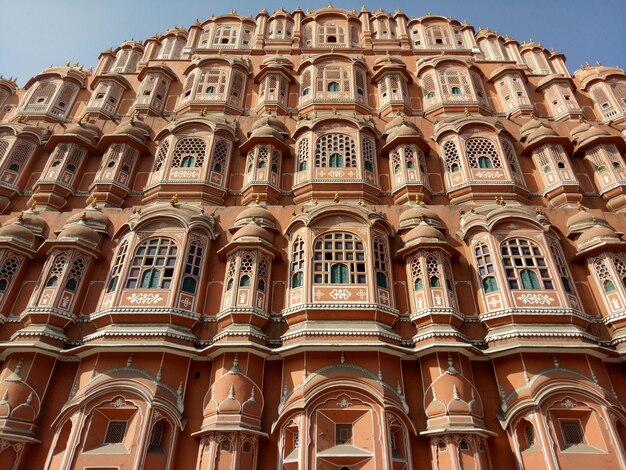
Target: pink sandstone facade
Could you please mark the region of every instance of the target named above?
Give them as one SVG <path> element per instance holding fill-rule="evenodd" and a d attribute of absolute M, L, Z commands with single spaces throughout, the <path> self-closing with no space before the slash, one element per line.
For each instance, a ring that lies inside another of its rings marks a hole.
<path fill-rule="evenodd" d="M 344 11 L 331 6 L 315 11 L 261 11 L 255 18 L 229 13 L 103 52 L 94 71 L 75 64 L 48 68 L 19 88 L 13 80 L 0 79 L 0 469 L 278 469 L 282 470 L 519 469 L 614 469 L 626 467 L 626 240 L 626 74 L 619 67 L 585 66 L 570 75 L 563 54 L 447 18 L 429 15 L 411 20 L 401 12 Z"/>

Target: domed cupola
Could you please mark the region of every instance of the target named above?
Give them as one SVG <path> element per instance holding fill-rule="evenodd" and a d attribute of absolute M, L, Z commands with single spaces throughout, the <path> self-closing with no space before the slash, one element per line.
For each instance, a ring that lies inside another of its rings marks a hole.
<path fill-rule="evenodd" d="M 20 441 L 26 437 L 28 441 L 34 439 L 36 427 L 34 423 L 39 414 L 41 405 L 39 396 L 35 390 L 28 384 L 22 375 L 23 359 L 20 359 L 13 372 L 4 379 L 0 384 L 0 432 L 6 437 L 12 437 Z"/>
<path fill-rule="evenodd" d="M 278 223 L 276 219 L 270 211 L 266 207 L 259 204 L 255 204 L 243 210 L 236 218 L 233 227 L 230 231 L 235 231 L 247 225 L 253 221 L 260 226 L 268 230 L 274 231 L 278 230 Z"/>
<path fill-rule="evenodd" d="M 271 204 L 276 204 L 280 198 L 281 192 L 280 182 L 282 165 L 284 159 L 289 156 L 290 152 L 289 146 L 285 142 L 288 132 L 285 126 L 279 119 L 269 116 L 264 116 L 252 124 L 250 137 L 240 146 L 240 153 L 246 157 L 244 184 L 242 192 L 242 204 L 247 204 L 254 200 L 264 200 Z"/>
<path fill-rule="evenodd" d="M 586 230 L 577 238 L 578 257 L 582 256 L 587 257 L 599 252 L 605 252 L 613 250 L 626 250 L 626 242 L 622 241 L 613 228 L 605 221 L 601 219 L 597 219 L 592 216 L 591 221 L 594 225 Z"/>
<path fill-rule="evenodd" d="M 480 397 L 477 391 L 470 381 L 455 369 L 451 364 L 447 369 L 437 378 L 427 390 L 424 397 L 424 407 L 427 418 L 427 429 L 424 434 L 430 434 L 455 432 L 474 433 L 481 435 L 489 435 L 483 420 L 483 410 Z M 451 360 L 449 356 L 449 365 Z"/>
<path fill-rule="evenodd" d="M 55 148 L 58 144 L 63 142 L 68 143 L 73 143 L 88 150 L 90 152 L 94 152 L 96 149 L 102 133 L 99 127 L 88 121 L 84 122 L 81 120 L 69 126 L 63 134 L 53 134 L 48 141 L 45 147 L 50 150 Z"/>
<path fill-rule="evenodd" d="M 202 433 L 213 430 L 228 431 L 260 431 L 260 420 L 264 403 L 261 389 L 247 376 L 239 368 L 237 355 L 234 356 L 232 367 L 214 382 L 205 397 L 204 408 L 204 417 L 201 429 Z"/>
<path fill-rule="evenodd" d="M 424 220 L 429 225 L 439 230 L 444 231 L 446 230 L 445 226 L 434 210 L 430 209 L 425 205 L 423 204 L 418 196 L 415 200 L 418 201 L 415 206 L 404 207 L 399 219 L 399 226 L 398 230 L 400 233 L 405 232 L 414 228 Z"/>
<path fill-rule="evenodd" d="M 385 144 L 381 149 L 381 153 L 389 157 L 390 173 L 395 204 L 401 204 L 418 197 L 428 199 L 431 193 L 431 189 L 429 185 L 426 166 L 426 157 L 430 149 L 421 132 L 414 123 L 406 120 L 403 115 L 393 119 L 386 125 L 384 134 L 386 137 Z"/>

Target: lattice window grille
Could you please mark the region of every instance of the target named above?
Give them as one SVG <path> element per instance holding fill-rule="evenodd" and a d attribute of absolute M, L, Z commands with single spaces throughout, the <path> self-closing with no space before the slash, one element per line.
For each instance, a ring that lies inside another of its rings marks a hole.
<path fill-rule="evenodd" d="M 301 138 L 298 143 L 298 166 L 297 170 L 302 171 L 307 169 L 310 156 L 309 138 Z"/>
<path fill-rule="evenodd" d="M 527 447 L 532 447 L 536 445 L 536 440 L 534 428 L 530 423 L 529 423 L 524 426 L 524 434 L 526 441 Z"/>
<path fill-rule="evenodd" d="M 454 286 L 454 279 L 452 275 L 452 269 L 448 258 L 444 258 L 443 263 L 444 273 L 446 285 L 448 289 L 448 296 L 450 300 L 453 307 L 456 307 L 456 296 Z"/>
<path fill-rule="evenodd" d="M 372 139 L 368 137 L 363 137 L 362 142 L 362 152 L 365 170 L 375 172 L 375 154 L 374 143 Z"/>
<path fill-rule="evenodd" d="M 115 290 L 119 282 L 119 277 L 121 274 L 128 249 L 128 241 L 125 240 L 121 245 L 118 250 L 113 264 L 111 268 L 107 290 L 107 292 L 111 292 Z"/>
<path fill-rule="evenodd" d="M 413 285 L 415 286 L 419 284 L 423 285 L 423 275 L 421 259 L 422 259 L 422 253 L 420 252 L 413 256 L 410 260 L 410 268 Z"/>
<path fill-rule="evenodd" d="M 8 141 L 4 139 L 0 139 L 0 159 L 1 161 L 4 157 L 10 145 Z"/>
<path fill-rule="evenodd" d="M 447 68 L 439 71 L 439 76 L 444 95 L 446 100 L 455 101 L 471 101 L 474 99 L 466 70 L 456 70 Z"/>
<path fill-rule="evenodd" d="M 30 143 L 20 142 L 15 145 L 10 154 L 7 164 L 7 170 L 14 164 L 18 164 L 18 168 L 16 172 L 20 170 L 25 165 L 35 149 L 35 145 Z"/>
<path fill-rule="evenodd" d="M 51 81 L 52 80 L 47 80 L 39 83 L 29 100 L 25 110 L 35 110 L 40 108 L 40 106 L 42 110 L 52 99 L 59 85 L 59 82 Z"/>
<path fill-rule="evenodd" d="M 334 266 L 340 264 L 347 268 L 347 278 L 339 280 L 335 279 L 336 283 L 347 284 L 366 284 L 366 256 L 364 243 L 359 238 L 352 234 L 343 232 L 333 232 L 322 236 L 315 241 L 314 248 L 314 263 L 313 270 L 314 284 L 329 284 L 333 281 L 331 271 L 335 271 Z"/>
<path fill-rule="evenodd" d="M 230 145 L 229 141 L 220 138 L 216 140 L 214 151 L 213 151 L 211 163 L 213 172 L 218 173 L 224 175 L 226 171 L 226 166 L 229 153 L 230 149 Z"/>
<path fill-rule="evenodd" d="M 336 154 L 340 155 L 343 159 L 344 167 L 356 167 L 356 157 L 357 153 L 355 140 L 350 136 L 345 134 L 331 133 L 333 134 L 326 134 L 318 138 L 316 143 L 315 158 L 316 167 L 328 167 L 330 163 L 329 159 L 331 155 Z"/>
<path fill-rule="evenodd" d="M 513 148 L 510 142 L 505 139 L 501 139 L 501 144 L 504 151 L 505 156 L 511 170 L 514 174 L 519 175 L 521 174 L 521 170 L 520 170 L 517 157 Z"/>
<path fill-rule="evenodd" d="M 442 147 L 445 159 L 447 170 L 451 173 L 455 164 L 457 167 L 460 171 L 461 165 L 459 152 L 455 141 L 449 140 L 444 143 Z"/>
<path fill-rule="evenodd" d="M 377 286 L 383 288 L 388 288 L 387 275 L 387 260 L 385 244 L 383 238 L 379 237 L 375 237 L 373 245 L 374 247 L 374 265 L 376 276 Z"/>
<path fill-rule="evenodd" d="M 159 422 L 155 423 L 153 427 L 150 439 L 150 447 L 157 448 L 161 447 L 164 434 L 164 428 L 163 424 L 160 420 Z"/>
<path fill-rule="evenodd" d="M 583 429 L 581 425 L 580 421 L 562 421 L 561 426 L 564 438 L 565 446 L 571 446 L 585 443 L 584 433 Z"/>
<path fill-rule="evenodd" d="M 163 166 L 167 156 L 170 144 L 170 140 L 165 140 L 161 145 L 158 152 L 156 157 L 153 171 L 156 172 L 160 171 Z"/>
<path fill-rule="evenodd" d="M 110 444 L 119 443 L 123 442 L 125 436 L 128 422 L 124 421 L 110 421 L 108 425 L 105 437 L 104 444 Z"/>
<path fill-rule="evenodd" d="M 0 267 L 0 278 L 4 279 L 7 283 L 11 281 L 17 273 L 23 257 L 19 256 L 11 255 L 6 257 L 4 261 Z"/>
<path fill-rule="evenodd" d="M 170 289 L 177 258 L 177 246 L 172 240 L 165 238 L 154 238 L 143 242 L 136 249 L 131 265 L 126 284 L 126 288 L 130 289 L 141 288 L 151 288 Z M 148 278 L 144 279 L 144 273 L 151 269 L 152 275 Z M 140 284 L 143 280 L 147 283 L 143 286 Z"/>
<path fill-rule="evenodd" d="M 540 248 L 534 243 L 525 239 L 517 238 L 504 241 L 501 245 L 501 254 L 505 272 L 510 288 L 515 290 L 524 289 L 524 273 L 528 271 L 535 273 L 539 285 L 535 286 L 533 285 L 532 289 L 545 289 L 552 290 L 554 287 L 546 262 Z M 532 284 L 532 281 L 527 281 L 527 284 Z"/>
<path fill-rule="evenodd" d="M 488 157 L 491 161 L 493 168 L 502 168 L 499 155 L 495 146 L 492 141 L 486 138 L 479 138 L 472 138 L 467 140 L 465 144 L 465 153 L 471 168 L 480 168 L 479 163 L 479 159 L 482 155 Z"/>
<path fill-rule="evenodd" d="M 493 276 L 495 272 L 493 261 L 490 252 L 489 247 L 485 243 L 479 242 L 474 248 L 474 254 L 478 271 L 479 276 L 481 280 L 489 276 Z"/>
<path fill-rule="evenodd" d="M 177 143 L 173 153 L 172 162 L 172 167 L 177 168 L 182 166 L 184 159 L 186 164 L 190 161 L 186 157 L 193 157 L 193 167 L 199 168 L 203 168 L 206 150 L 206 143 L 204 139 L 198 138 L 182 138 Z"/>
<path fill-rule="evenodd" d="M 236 259 L 234 256 L 230 258 L 226 277 L 226 287 L 227 291 L 232 289 L 236 268 Z"/>
<path fill-rule="evenodd" d="M 292 253 L 291 270 L 292 276 L 299 272 L 303 273 L 304 271 L 305 256 L 304 253 L 304 242 L 302 237 L 298 236 L 294 242 L 292 246 Z"/>

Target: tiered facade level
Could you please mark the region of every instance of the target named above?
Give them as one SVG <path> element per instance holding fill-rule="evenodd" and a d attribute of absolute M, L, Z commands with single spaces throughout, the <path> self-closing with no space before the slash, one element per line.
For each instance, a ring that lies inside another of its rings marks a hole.
<path fill-rule="evenodd" d="M 75 64 L 48 68 L 20 88 L 12 80 L 0 79 L 0 469 L 236 469 L 325 470 L 626 468 L 626 242 L 620 238 L 626 230 L 626 75 L 620 67 L 584 66 L 571 76 L 561 53 L 432 14 L 412 20 L 400 12 L 344 11 L 330 7 L 311 12 L 262 11 L 253 19 L 234 12 L 103 52 L 94 71 Z"/>

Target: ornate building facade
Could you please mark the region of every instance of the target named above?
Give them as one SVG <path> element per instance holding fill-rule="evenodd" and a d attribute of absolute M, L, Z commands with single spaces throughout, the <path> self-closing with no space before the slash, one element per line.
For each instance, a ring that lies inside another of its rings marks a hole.
<path fill-rule="evenodd" d="M 344 11 L 331 6 L 315 11 L 261 11 L 255 18 L 229 13 L 103 52 L 94 71 L 75 64 L 48 68 L 20 88 L 12 80 L 0 79 L 0 469 L 219 469 L 342 470 L 626 468 L 626 242 L 621 238 L 626 229 L 626 74 L 619 67 L 584 66 L 571 75 L 561 53 L 432 14 L 411 20 L 401 12 Z"/>

